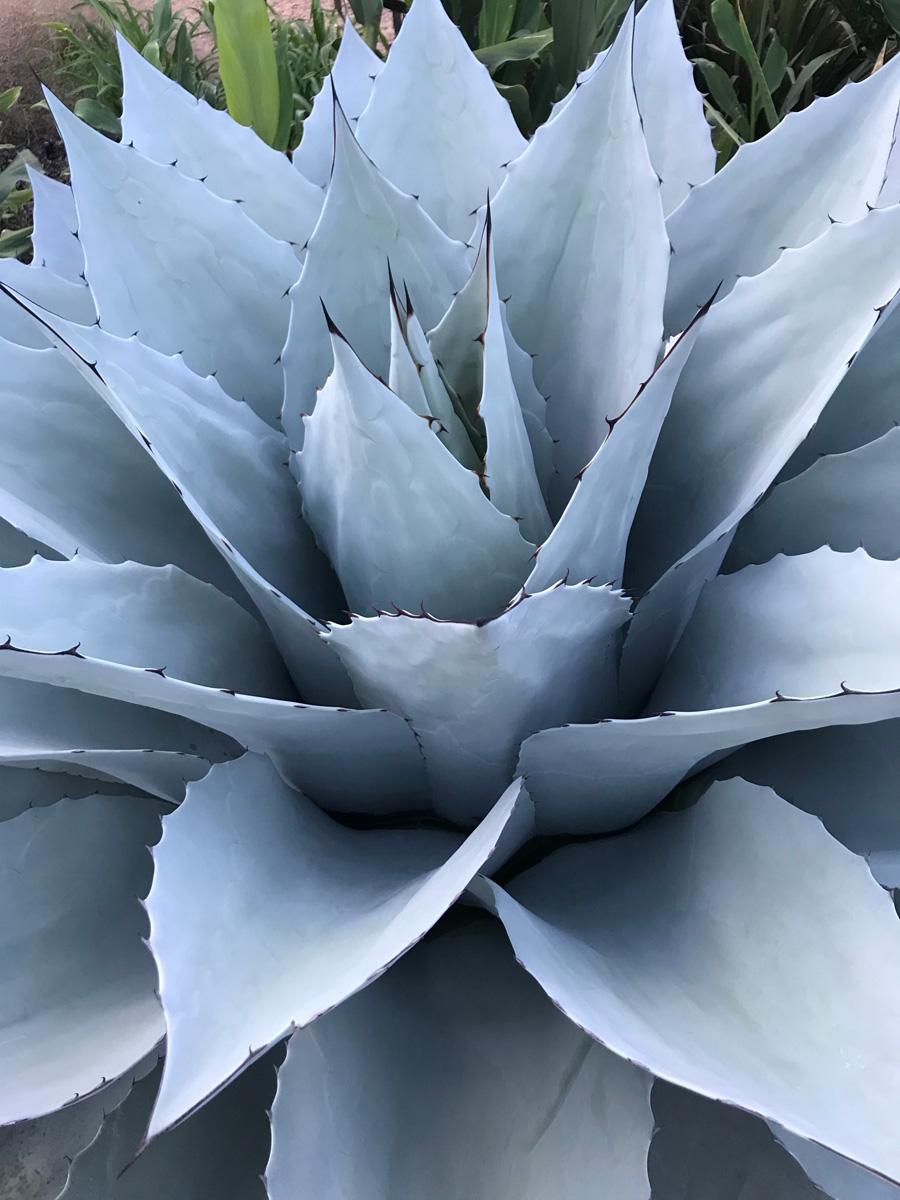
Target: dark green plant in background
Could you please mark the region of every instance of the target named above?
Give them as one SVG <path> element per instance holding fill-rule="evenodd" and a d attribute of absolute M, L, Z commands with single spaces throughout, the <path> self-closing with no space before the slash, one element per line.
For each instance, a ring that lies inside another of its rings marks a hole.
<path fill-rule="evenodd" d="M 28 177 L 27 167 L 40 168 L 33 154 L 24 148 L 0 171 L 0 258 L 20 257 L 30 252 L 32 227 L 27 220 L 28 207 L 33 199 Z M 20 99 L 21 87 L 12 87 L 0 93 L 0 115 L 9 111 Z M 15 150 L 15 145 L 0 142 L 0 153 Z"/>
<path fill-rule="evenodd" d="M 896 51 L 900 9 L 899 0 L 885 0 L 884 6 L 871 0 L 682 0 L 677 5 L 686 51 L 699 70 L 699 84 L 707 91 L 706 112 L 714 127 L 720 167 L 741 144 L 764 135 L 791 111 L 807 106 L 817 95 L 830 95 L 847 82 L 863 79 Z"/>

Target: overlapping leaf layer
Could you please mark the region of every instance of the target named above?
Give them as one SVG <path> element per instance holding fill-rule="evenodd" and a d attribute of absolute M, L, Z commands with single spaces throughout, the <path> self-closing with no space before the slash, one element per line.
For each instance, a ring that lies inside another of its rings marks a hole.
<path fill-rule="evenodd" d="M 0 1173 L 52 1200 L 650 1200 L 886 1200 L 900 1196 L 900 927 L 887 889 L 900 885 L 900 391 L 900 210 L 885 193 L 900 103 L 900 60 L 784 122 L 713 175 L 709 135 L 668 0 L 648 0 L 529 142 L 437 0 L 416 0 L 385 65 L 348 29 L 293 162 L 174 85 L 123 44 L 124 142 L 107 141 L 50 97 L 71 163 L 71 184 L 40 191 L 33 265 L 0 262 L 0 1114 Z"/>

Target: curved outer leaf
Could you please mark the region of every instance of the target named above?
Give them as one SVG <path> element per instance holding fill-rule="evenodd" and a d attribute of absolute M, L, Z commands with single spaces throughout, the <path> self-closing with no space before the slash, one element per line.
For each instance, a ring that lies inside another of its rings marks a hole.
<path fill-rule="evenodd" d="M 628 600 L 610 589 L 583 587 L 559 588 L 523 598 L 494 620 L 472 624 L 438 622 L 424 618 L 382 616 L 354 620 L 351 625 L 333 627 L 328 638 L 346 666 L 363 703 L 396 711 L 410 720 L 423 751 L 432 799 L 437 810 L 454 821 L 468 824 L 480 818 L 515 772 L 516 751 L 522 739 L 543 726 L 601 716 L 615 696 L 620 628 L 628 616 Z"/>
<path fill-rule="evenodd" d="M 900 287 L 900 206 L 871 213 L 850 225 L 833 225 L 811 245 L 785 253 L 766 273 L 741 281 L 732 294 L 711 308 L 677 386 L 650 467 L 646 491 L 635 518 L 625 584 L 643 592 L 671 565 L 720 525 L 731 529 L 760 497 L 813 425 L 875 321 L 876 312 Z"/>
<path fill-rule="evenodd" d="M 220 199 L 199 182 L 144 157 L 131 147 L 111 141 L 73 116 L 48 92 L 48 101 L 65 143 L 79 218 L 79 236 L 85 253 L 86 273 L 104 330 L 126 338 L 136 334 L 144 343 L 166 354 L 183 353 L 190 368 L 202 376 L 215 372 L 222 387 L 237 400 L 244 399 L 270 424 L 276 423 L 281 401 L 281 373 L 277 361 L 286 335 L 289 316 L 287 293 L 301 270 L 290 247 L 271 238 L 241 211 L 242 205 Z M 45 308 L 67 315 L 35 296 Z"/>
<path fill-rule="evenodd" d="M 265 1180 L 272 1200 L 417 1200 L 426 1195 L 448 1200 L 541 1200 L 552 1194 L 562 1200 L 647 1200 L 646 1153 L 652 1130 L 648 1076 L 600 1047 L 559 1014 L 514 961 L 501 930 L 483 918 L 476 923 L 443 933 L 418 947 L 368 989 L 290 1040 L 273 1111 L 273 1150 Z"/>
<path fill-rule="evenodd" d="M 826 1192 L 830 1200 L 896 1200 L 900 1194 L 900 1187 L 893 1183 L 870 1172 L 820 1145 L 800 1138 L 773 1124 L 772 1131 L 785 1148 L 792 1155 L 818 1187 L 814 1194 L 818 1198 Z"/>
<path fill-rule="evenodd" d="M 657 1126 L 650 1150 L 648 1165 L 654 1200 L 826 1200 L 761 1119 L 728 1104 L 721 1104 L 656 1079 L 651 1096 Z"/>
<path fill-rule="evenodd" d="M 78 222 L 72 188 L 28 166 L 29 185 L 32 189 L 34 206 L 32 239 L 34 254 L 33 261 L 63 279 L 77 285 L 83 285 L 84 257 L 77 235 Z"/>
<path fill-rule="evenodd" d="M 739 277 L 758 274 L 775 263 L 784 248 L 803 246 L 827 230 L 831 221 L 856 221 L 877 201 L 893 139 L 900 98 L 900 64 L 890 63 L 861 83 L 847 84 L 831 97 L 820 97 L 802 112 L 791 113 L 764 138 L 743 145 L 720 172 L 694 189 L 666 223 L 673 250 L 666 301 L 666 329 L 681 330 L 719 287 L 720 298 L 730 292 Z"/>
<path fill-rule="evenodd" d="M 793 476 L 813 464 L 820 455 L 847 452 L 879 437 L 900 423 L 900 393 L 895 385 L 900 368 L 900 296 L 895 296 L 880 314 L 873 328 L 838 385 L 815 426 L 784 468 L 783 476 Z"/>
<path fill-rule="evenodd" d="M 322 626 L 288 597 L 294 595 L 325 616 L 341 610 L 340 587 L 301 517 L 300 504 L 283 456 L 289 452 L 282 436 L 269 428 L 247 407 L 224 394 L 214 379 L 195 376 L 179 357 L 166 358 L 135 340 L 119 340 L 93 327 L 85 331 L 52 319 L 54 327 L 100 367 L 74 353 L 64 340 L 55 339 L 156 463 L 253 601 L 269 627 L 300 690 L 307 699 L 334 704 L 354 704 L 352 689 L 338 662 L 317 635 Z"/>
<path fill-rule="evenodd" d="M 438 617 L 456 620 L 473 619 L 500 612 L 521 586 L 534 547 L 521 538 L 515 521 L 498 512 L 481 492 L 477 477 L 456 461 L 423 420 L 368 371 L 337 332 L 332 337 L 335 366 L 312 416 L 305 418 L 304 446 L 296 459 L 304 516 L 336 569 L 352 610 L 361 614 L 395 605 L 415 612 L 423 608 Z"/>
<path fill-rule="evenodd" d="M 894 428 L 878 439 L 849 452 L 821 457 L 801 474 L 782 483 L 742 520 L 726 561 L 728 570 L 766 561 L 779 552 L 794 555 L 806 553 L 825 544 L 837 551 L 849 551 L 861 545 L 874 557 L 888 559 L 900 558 L 900 492 L 896 486 L 900 467 L 900 428 Z"/>
<path fill-rule="evenodd" d="M 816 819 L 798 811 L 769 791 L 737 780 L 716 786 L 694 807 L 682 813 L 661 813 L 622 836 L 558 851 L 513 883 L 510 894 L 487 882 L 518 957 L 563 1011 L 605 1045 L 671 1081 L 778 1121 L 791 1131 L 820 1142 L 894 1179 L 900 1174 L 895 1118 L 900 1062 L 900 1042 L 893 998 L 900 983 L 900 931 L 890 898 L 873 881 L 864 863 L 827 835 Z"/>
<path fill-rule="evenodd" d="M 575 486 L 574 478 L 601 445 L 609 413 L 618 413 L 652 372 L 662 340 L 662 306 L 669 260 L 658 179 L 650 165 L 634 94 L 631 72 L 632 21 L 627 18 L 609 55 L 557 118 L 541 127 L 509 174 L 492 206 L 500 293 L 508 297 L 509 325 L 519 345 L 535 355 L 535 383 L 548 398 L 548 428 L 557 441 L 555 460 L 559 472 L 557 510 L 561 510 Z"/>
<path fill-rule="evenodd" d="M 518 521 L 523 537 L 536 544 L 545 540 L 551 532 L 552 527 L 537 477 L 530 443 L 511 370 L 507 339 L 501 311 L 502 303 L 497 289 L 490 230 L 488 225 L 484 249 L 488 265 L 488 297 L 486 326 L 483 333 L 483 381 L 478 412 L 484 423 L 487 445 L 484 463 L 485 480 L 494 506 Z"/>
<path fill-rule="evenodd" d="M 871 559 L 862 549 L 843 555 L 824 547 L 812 553 L 791 558 L 780 556 L 765 564 L 720 577 L 706 585 L 681 640 L 669 660 L 650 702 L 650 709 L 704 709 L 752 703 L 780 693 L 792 696 L 823 696 L 845 687 L 866 693 L 896 687 L 900 670 L 896 649 L 900 642 L 900 563 Z"/>
<path fill-rule="evenodd" d="M 203 1102 L 264 1049 L 295 1028 L 304 1026 L 366 985 L 416 942 L 455 900 L 492 853 L 517 805 L 530 803 L 520 781 L 513 785 L 467 841 L 443 832 L 351 830 L 337 824 L 284 783 L 266 758 L 249 754 L 190 786 L 184 804 L 164 822 L 163 838 L 155 854 L 155 875 L 147 906 L 151 920 L 150 944 L 160 970 L 160 993 L 168 1024 L 167 1059 L 147 1138 L 154 1137 Z M 184 914 L 215 894 L 218 919 L 186 926 Z"/>
<path fill-rule="evenodd" d="M 65 652 L 50 654 L 0 645 L 0 678 L 54 684 L 56 689 L 74 688 L 90 695 L 146 706 L 155 711 L 147 719 L 152 728 L 167 713 L 201 723 L 225 733 L 247 748 L 269 753 L 284 775 L 323 806 L 342 812 L 388 812 L 422 808 L 425 792 L 423 763 L 415 738 L 403 719 L 390 713 L 316 707 L 208 688 L 159 675 L 158 671 L 124 666 Z M 64 708 L 72 708 L 71 698 L 62 690 L 52 699 Z M 27 725 L 41 728 L 40 720 Z"/>
<path fill-rule="evenodd" d="M 38 801 L 28 796 L 28 786 L 37 786 L 38 790 L 49 780 L 57 779 L 59 791 L 55 799 L 74 794 L 68 788 L 74 777 L 90 791 L 110 791 L 110 787 L 100 788 L 97 781 L 110 782 L 120 790 L 123 783 L 175 804 L 183 800 L 187 782 L 204 777 L 211 764 L 207 759 L 184 752 L 145 749 L 125 750 L 71 750 L 64 748 L 42 748 L 37 752 L 10 750 L 4 744 L 0 749 L 0 770 L 4 771 L 3 804 L 4 819 L 23 811 Z M 10 798 L 9 771 L 21 775 L 23 796 Z M 18 811 L 9 811 L 10 805 Z"/>
<path fill-rule="evenodd" d="M 333 93 L 337 94 L 351 126 L 355 126 L 370 97 L 374 79 L 385 64 L 366 44 L 356 31 L 351 20 L 344 19 L 340 44 L 331 72 L 314 98 L 311 112 L 303 123 L 301 142 L 292 155 L 294 167 L 315 184 L 325 188 L 330 180 L 334 155 L 334 108 Z"/>
<path fill-rule="evenodd" d="M 109 565 L 79 558 L 55 563 L 36 556 L 29 565 L 0 571 L 0 636 L 43 653 L 76 646 L 83 655 L 147 669 L 165 669 L 172 676 L 209 687 L 230 688 L 247 693 L 293 699 L 295 694 L 277 653 L 260 625 L 236 602 L 174 567 L 150 567 L 135 563 Z"/>
<path fill-rule="evenodd" d="M 0 1120 L 4 1123 L 38 1116 L 97 1089 L 141 1060 L 165 1035 L 165 1022 L 155 991 L 153 960 L 140 939 L 146 920 L 137 897 L 149 887 L 152 866 L 146 848 L 159 837 L 159 803 L 130 796 L 100 795 L 30 810 L 4 823 L 0 849 L 0 900 L 5 915 L 0 980 L 0 1067 L 4 1083 L 0 1097 Z"/>
<path fill-rule="evenodd" d="M 299 256 L 312 233 L 324 202 L 324 191 L 293 169 L 287 157 L 271 148 L 256 133 L 191 94 L 152 65 L 120 34 L 116 35 L 123 76 L 122 139 L 154 162 L 174 165 L 184 175 L 202 181 L 210 191 L 227 200 L 240 201 L 243 211 L 270 236 L 290 242 Z"/>
<path fill-rule="evenodd" d="M 86 282 L 72 282 L 53 273 L 50 269 L 33 263 L 27 266 L 16 259 L 0 259 L 0 282 L 35 303 L 78 324 L 89 325 L 97 320 L 97 311 L 92 293 Z M 35 329 L 23 323 L 21 313 L 4 304 L 0 333 L 9 340 L 20 344 L 44 348 L 47 341 L 35 336 Z"/>
<path fill-rule="evenodd" d="M 771 700 L 719 710 L 664 714 L 639 720 L 614 720 L 542 730 L 523 743 L 518 764 L 535 802 L 538 833 L 601 833 L 630 825 L 652 810 L 677 784 L 699 766 L 745 744 L 797 731 L 873 723 L 900 717 L 900 691 L 870 694 L 841 694 L 800 701 Z M 753 762 L 750 749 L 740 761 Z"/>
<path fill-rule="evenodd" d="M 76 553 L 103 561 L 137 560 L 152 565 L 174 563 L 220 587 L 233 588 L 229 572 L 171 488 L 94 391 L 38 331 L 46 348 L 39 350 L 18 346 L 0 339 L 0 512 L 28 535 L 69 558 Z"/>
<path fill-rule="evenodd" d="M 668 215 L 684 200 L 691 188 L 711 178 L 714 174 L 716 154 L 712 144 L 710 127 L 704 113 L 702 98 L 695 85 L 693 66 L 685 55 L 672 0 L 649 0 L 641 7 L 635 21 L 633 69 L 635 90 L 650 160 L 661 181 L 664 212 Z"/>
<path fill-rule="evenodd" d="M 466 241 L 476 225 L 475 214 L 487 195 L 496 191 L 504 179 L 506 165 L 527 147 L 508 105 L 496 89 L 487 69 L 476 59 L 439 0 L 416 0 L 403 22 L 384 68 L 376 78 L 368 104 L 359 119 L 357 133 L 360 145 L 389 180 L 402 191 L 416 196 L 429 216 L 450 236 Z"/>
<path fill-rule="evenodd" d="M 548 540 L 538 549 L 536 565 L 525 586 L 537 590 L 564 578 L 621 581 L 629 533 L 659 433 L 681 373 L 701 327 L 700 320 L 683 334 L 627 408 L 609 423 L 608 435 L 580 477 L 576 489 Z"/>
<path fill-rule="evenodd" d="M 389 310 L 389 272 L 408 286 L 416 310 L 427 329 L 436 325 L 468 274 L 464 247 L 445 236 L 411 197 L 400 192 L 381 175 L 359 147 L 335 99 L 335 166 L 321 218 L 310 241 L 301 279 L 292 290 L 290 328 L 283 356 L 285 380 L 284 426 L 294 450 L 302 444 L 302 414 L 314 411 L 317 389 L 324 384 L 333 360 L 322 304 L 349 339 L 369 369 L 387 379 L 390 353 Z"/>
<path fill-rule="evenodd" d="M 900 888 L 900 812 L 897 805 L 897 781 L 900 765 L 900 723 L 897 719 L 859 726 L 836 727 L 795 733 L 750 744 L 718 763 L 704 775 L 723 780 L 738 775 L 754 783 L 769 786 L 790 803 L 820 818 L 830 834 L 856 853 L 865 857 L 875 878 L 885 887 Z"/>
<path fill-rule="evenodd" d="M 261 1177 L 270 1141 L 268 1116 L 275 1090 L 275 1055 L 268 1055 L 250 1068 L 200 1112 L 138 1153 L 159 1083 L 162 1066 L 136 1084 L 124 1102 L 107 1115 L 95 1139 L 72 1163 L 65 1188 L 57 1200 L 159 1200 L 161 1188 L 181 1200 L 209 1200 L 213 1196 L 236 1200 L 267 1200 Z"/>

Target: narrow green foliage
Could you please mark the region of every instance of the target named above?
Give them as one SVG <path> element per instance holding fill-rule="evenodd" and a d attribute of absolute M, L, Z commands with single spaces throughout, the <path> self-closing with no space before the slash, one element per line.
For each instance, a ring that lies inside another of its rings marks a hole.
<path fill-rule="evenodd" d="M 230 115 L 240 124 L 251 126 L 264 141 L 274 146 L 278 133 L 281 93 L 275 46 L 265 0 L 215 0 L 214 17 L 219 54 L 219 69 Z"/>

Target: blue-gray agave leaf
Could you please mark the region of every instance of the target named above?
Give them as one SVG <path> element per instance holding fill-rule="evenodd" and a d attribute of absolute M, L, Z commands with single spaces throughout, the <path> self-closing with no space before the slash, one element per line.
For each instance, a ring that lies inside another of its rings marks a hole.
<path fill-rule="evenodd" d="M 900 230 L 894 133 L 900 90 L 896 64 L 789 119 L 713 175 L 712 148 L 670 0 L 647 0 L 528 143 L 438 0 L 415 0 L 385 65 L 348 26 L 329 83 L 317 98 L 293 163 L 184 93 L 123 44 L 126 143 L 106 141 L 52 100 L 70 155 L 73 185 L 36 184 L 35 263 L 0 262 L 0 895 L 6 914 L 0 970 L 0 1116 L 79 1151 L 114 1078 L 116 1108 L 71 1167 L 67 1200 L 326 1200 L 648 1200 L 683 1200 L 698 1172 L 714 1200 L 736 1200 L 745 1163 L 766 1200 L 807 1200 L 815 1183 L 842 1200 L 899 1188 L 900 1043 L 892 1005 L 900 984 L 900 927 L 884 888 L 900 885 L 896 777 L 900 697 L 896 483 Z M 166 1033 L 167 1063 L 121 1098 Z M 285 1039 L 269 1162 L 266 1119 Z M 89 1122 L 53 1117 L 78 1095 Z M 653 1147 L 652 1074 L 662 1100 Z"/>

